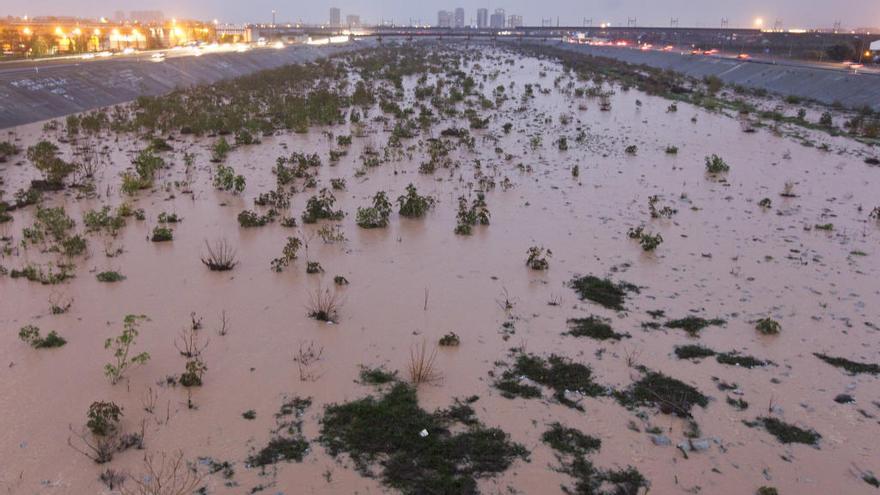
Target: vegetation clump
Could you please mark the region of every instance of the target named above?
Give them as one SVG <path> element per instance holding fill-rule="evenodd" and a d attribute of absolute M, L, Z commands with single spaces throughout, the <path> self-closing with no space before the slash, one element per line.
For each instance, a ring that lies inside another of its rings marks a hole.
<path fill-rule="evenodd" d="M 63 187 L 63 180 L 76 169 L 75 165 L 64 161 L 59 155 L 59 149 L 55 144 L 45 140 L 42 140 L 32 146 L 28 147 L 26 154 L 29 161 L 31 161 L 35 168 L 43 174 L 46 188 L 51 189 L 57 189 Z"/>
<path fill-rule="evenodd" d="M 638 288 L 634 285 L 622 282 L 616 284 L 608 279 L 603 279 L 590 275 L 586 276 L 576 277 L 569 282 L 569 286 L 577 292 L 581 300 L 589 300 L 610 309 L 621 311 L 625 308 L 623 305 L 627 292 L 634 292 L 638 293 Z"/>
<path fill-rule="evenodd" d="M 875 375 L 880 374 L 880 365 L 872 363 L 862 363 L 839 357 L 834 357 L 820 353 L 814 353 L 814 356 L 831 365 L 843 369 L 852 374 L 856 374 L 865 373 Z"/>
<path fill-rule="evenodd" d="M 527 252 L 527 256 L 526 265 L 533 270 L 545 270 L 549 268 L 549 258 L 552 257 L 552 251 L 541 246 L 531 246 Z"/>
<path fill-rule="evenodd" d="M 109 401 L 95 401 L 90 406 L 87 413 L 87 421 L 86 426 L 95 436 L 110 436 L 118 430 L 120 417 L 123 415 L 121 407 L 114 403 Z"/>
<path fill-rule="evenodd" d="M 214 187 L 221 190 L 235 192 L 233 193 L 239 194 L 243 192 L 246 186 L 246 180 L 244 176 L 240 175 L 236 175 L 235 171 L 231 166 L 218 165 L 217 169 L 214 176 L 213 183 Z"/>
<path fill-rule="evenodd" d="M 542 396 L 539 387 L 527 382 L 523 383 L 523 378 L 527 378 L 530 382 L 548 387 L 554 391 L 554 397 L 561 403 L 569 407 L 580 408 L 577 403 L 570 398 L 570 394 L 596 397 L 605 393 L 605 388 L 593 381 L 592 369 L 587 366 L 554 354 L 545 359 L 533 354 L 519 353 L 512 367 L 503 372 L 500 378 L 493 385 L 501 391 L 501 395 L 507 398 L 521 397 L 526 398 L 536 398 Z"/>
<path fill-rule="evenodd" d="M 625 333 L 618 333 L 614 331 L 610 324 L 610 320 L 593 315 L 585 318 L 574 318 L 567 321 L 569 328 L 568 335 L 579 337 L 588 337 L 597 340 L 620 340 L 631 336 Z"/>
<path fill-rule="evenodd" d="M 771 363 L 751 356 L 742 355 L 735 352 L 729 352 L 725 353 L 719 353 L 716 357 L 717 362 L 728 365 L 737 366 L 752 369 L 750 368 L 765 366 Z"/>
<path fill-rule="evenodd" d="M 116 282 L 122 281 L 126 279 L 126 277 L 120 273 L 116 271 L 105 271 L 97 274 L 96 277 L 99 282 L 111 283 Z"/>
<path fill-rule="evenodd" d="M 380 385 L 393 382 L 397 380 L 397 371 L 390 372 L 383 367 L 370 368 L 365 366 L 361 366 L 361 370 L 359 374 L 360 382 L 364 384 L 373 385 Z"/>
<path fill-rule="evenodd" d="M 200 258 L 203 264 L 208 267 L 210 271 L 228 271 L 233 269 L 239 263 L 236 259 L 236 250 L 230 246 L 226 239 L 216 240 L 212 245 L 205 239 L 205 245 L 208 253 Z"/>
<path fill-rule="evenodd" d="M 19 339 L 36 349 L 47 348 L 56 348 L 64 346 L 66 344 L 66 340 L 54 331 L 50 331 L 48 335 L 42 337 L 39 327 L 32 325 L 26 325 L 19 330 Z"/>
<path fill-rule="evenodd" d="M 413 184 L 409 184 L 406 188 L 407 193 L 398 197 L 397 202 L 399 205 L 399 214 L 404 217 L 415 218 L 421 217 L 436 204 L 436 198 L 429 196 L 423 196 L 419 195 L 416 188 Z"/>
<path fill-rule="evenodd" d="M 618 495 L 634 495 L 640 493 L 642 488 L 648 488 L 649 482 L 633 467 L 617 470 L 603 470 L 596 468 L 586 455 L 599 450 L 601 443 L 600 439 L 584 434 L 576 429 L 565 427 L 558 422 L 550 425 L 550 429 L 544 432 L 541 440 L 556 451 L 557 457 L 561 464 L 559 471 L 567 474 L 575 479 L 575 485 L 571 487 L 562 486 L 563 491 L 570 494 L 585 495 L 613 494 Z"/>
<path fill-rule="evenodd" d="M 810 445 L 817 445 L 822 436 L 813 430 L 806 430 L 785 422 L 777 418 L 769 417 L 759 417 L 753 422 L 745 424 L 752 426 L 762 426 L 779 441 L 784 444 L 798 443 Z"/>
<path fill-rule="evenodd" d="M 392 209 L 392 205 L 383 191 L 379 191 L 374 195 L 372 206 L 358 208 L 356 216 L 356 221 L 357 225 L 363 228 L 383 228 L 388 225 L 389 217 Z"/>
<path fill-rule="evenodd" d="M 460 337 L 454 332 L 449 332 L 439 339 L 438 345 L 446 347 L 456 347 L 460 345 L 461 341 Z"/>
<path fill-rule="evenodd" d="M 296 397 L 284 402 L 275 417 L 277 426 L 272 433 L 273 435 L 267 445 L 247 458 L 246 464 L 251 467 L 263 467 L 283 461 L 288 462 L 301 462 L 309 449 L 309 443 L 303 435 L 302 426 L 303 422 L 302 418 L 306 410 L 312 403 L 311 399 Z"/>
<path fill-rule="evenodd" d="M 158 226 L 153 229 L 151 240 L 153 242 L 168 242 L 173 240 L 173 231 L 171 228 L 163 226 Z"/>
<path fill-rule="evenodd" d="M 726 324 L 725 320 L 716 318 L 709 320 L 700 317 L 688 316 L 687 317 L 668 321 L 663 325 L 668 328 L 681 329 L 687 332 L 690 336 L 695 337 L 704 329 L 709 326 L 720 326 Z"/>
<path fill-rule="evenodd" d="M 333 210 L 336 200 L 335 196 L 327 189 L 323 188 L 317 196 L 312 196 L 307 202 L 306 208 L 301 217 L 303 222 L 307 224 L 311 223 L 315 223 L 319 220 L 323 219 L 334 220 L 341 220 L 345 214 L 342 210 Z"/>
<path fill-rule="evenodd" d="M 696 359 L 714 356 L 717 354 L 714 350 L 698 345 L 686 345 L 682 346 L 677 346 L 674 351 L 675 355 L 680 359 Z"/>
<path fill-rule="evenodd" d="M 484 193 L 479 191 L 469 207 L 465 196 L 459 197 L 459 203 L 457 217 L 457 225 L 454 232 L 459 235 L 470 235 L 472 232 L 472 227 L 478 225 L 489 225 L 490 221 L 490 213 L 486 202 Z"/>
<path fill-rule="evenodd" d="M 705 157 L 705 163 L 706 171 L 710 174 L 714 175 L 727 172 L 731 169 L 729 166 L 722 158 L 715 154 Z"/>
<path fill-rule="evenodd" d="M 406 494 L 445 493 L 478 493 L 477 479 L 503 472 L 518 458 L 527 459 L 528 453 L 524 447 L 509 440 L 509 436 L 501 429 L 484 427 L 469 414 L 464 417 L 449 414 L 445 411 L 430 413 L 419 407 L 415 388 L 405 383 L 396 383 L 387 393 L 378 398 L 371 396 L 347 403 L 327 405 L 322 421 L 320 441 L 332 456 L 347 453 L 360 473 L 372 477 L 374 464 L 381 465 L 380 478 L 385 485 Z M 456 433 L 450 431 L 456 425 Z"/>
<path fill-rule="evenodd" d="M 276 216 L 274 210 L 270 210 L 270 212 L 265 215 L 261 215 L 255 212 L 248 210 L 242 210 L 237 217 L 240 227 L 247 228 L 262 227 L 273 221 Z"/>
<path fill-rule="evenodd" d="M 281 272 L 292 262 L 297 259 L 299 249 L 302 247 L 302 242 L 299 238 L 291 236 L 292 237 L 288 237 L 284 247 L 283 247 L 281 256 L 272 260 L 270 264 L 274 272 Z"/>
<path fill-rule="evenodd" d="M 690 418 L 692 407 L 699 406 L 704 408 L 708 405 L 709 399 L 695 388 L 681 381 L 659 372 L 644 370 L 644 375 L 641 379 L 631 385 L 628 390 L 615 394 L 619 402 L 626 406 L 633 406 L 646 405 L 659 407 L 664 414 L 675 414 L 681 417 Z"/>
<path fill-rule="evenodd" d="M 635 228 L 630 228 L 626 235 L 631 239 L 638 240 L 640 245 L 644 251 L 648 252 L 653 251 L 664 241 L 660 233 L 653 234 L 645 232 L 643 225 Z M 652 215 L 654 214 L 653 205 L 652 205 Z"/>

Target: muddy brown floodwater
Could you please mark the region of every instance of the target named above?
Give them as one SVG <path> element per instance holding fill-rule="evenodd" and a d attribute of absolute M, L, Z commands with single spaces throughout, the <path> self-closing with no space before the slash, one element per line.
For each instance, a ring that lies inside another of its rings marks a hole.
<path fill-rule="evenodd" d="M 449 406 L 454 398 L 477 395 L 476 414 L 485 425 L 500 427 L 531 451 L 529 462 L 518 460 L 500 476 L 479 480 L 482 493 L 554 493 L 573 483 L 540 436 L 554 420 L 603 440 L 592 462 L 604 468 L 635 466 L 650 482 L 650 493 L 753 493 L 761 486 L 774 486 L 783 494 L 875 493 L 862 475 L 880 472 L 880 383 L 874 374 L 851 375 L 814 357 L 816 352 L 868 363 L 879 362 L 880 226 L 868 214 L 879 202 L 880 169 L 863 163 L 864 146 L 842 137 L 814 136 L 832 150 L 820 151 L 763 129 L 745 134 L 735 119 L 680 103 L 677 112 L 667 112 L 669 100 L 615 87 L 610 111 L 600 111 L 598 99 L 577 99 L 554 88 L 554 78 L 570 79 L 558 63 L 482 48 L 481 69 L 468 64 L 484 95 L 503 84 L 514 97 L 492 112 L 488 130 L 473 130 L 475 149 L 458 148 L 450 154 L 459 167 L 420 175 L 423 149 L 355 176 L 364 146 L 383 146 L 389 134 L 381 122 L 370 122 L 337 165 L 326 160 L 336 141 L 324 133 L 350 134 L 350 124 L 263 137 L 262 144 L 236 147 L 225 162 L 248 180 L 243 195 L 214 190 L 209 138 L 177 138 L 155 188 L 130 200 L 120 191 L 119 175 L 143 143 L 136 136 L 105 134 L 111 157 L 98 176 L 95 195 L 81 197 L 73 190 L 46 195 L 45 203 L 64 206 L 81 231 L 84 211 L 129 200 L 145 210 L 145 221 L 130 220 L 115 239 L 89 234 L 89 255 L 77 261 L 76 278 L 55 286 L 0 276 L 0 489 L 5 493 L 110 493 L 98 477 L 106 467 L 138 474 L 144 452 L 132 448 L 101 467 L 70 448 L 93 400 L 109 400 L 124 407 L 123 430 L 144 430 L 147 452 L 183 451 L 189 460 L 204 457 L 235 463 L 234 487 L 216 473 L 204 478 L 208 493 L 244 493 L 263 483 L 266 493 L 384 493 L 387 488 L 327 454 L 317 439 L 324 405 L 361 398 L 376 391 L 356 381 L 361 364 L 406 372 L 412 346 L 454 332 L 462 338 L 459 347 L 439 348 L 437 362 L 443 380 L 417 389 L 421 406 L 428 410 Z M 491 385 L 513 346 L 544 357 L 556 353 L 593 367 L 597 383 L 622 390 L 640 376 L 628 360 L 684 381 L 712 398 L 708 406 L 693 411 L 709 449 L 684 455 L 674 446 L 685 439 L 687 421 L 651 408 L 627 410 L 611 397 L 583 398 L 581 412 L 551 399 L 506 399 Z M 337 177 L 347 178 L 347 189 L 335 192 L 347 242 L 326 244 L 312 233 L 327 222 L 290 229 L 276 222 L 260 228 L 241 229 L 235 217 L 261 193 L 275 188 L 274 161 L 294 151 L 321 155 L 317 189 L 294 194 L 289 214 L 298 218 L 308 198 Z M 278 463 L 270 475 L 245 467 L 245 458 L 268 441 L 282 400 L 295 396 L 313 398 L 302 428 L 311 446 L 302 463 Z M 367 230 L 355 225 L 355 212 L 379 190 L 396 199 L 410 182 L 440 201 L 423 219 L 401 218 L 394 209 L 389 227 Z M 102 372 L 110 357 L 103 340 L 119 333 L 125 314 L 148 314 L 135 348 L 153 357 L 113 386 Z M 173 344 L 194 311 L 203 321 L 206 371 L 202 387 L 162 386 L 166 376 L 181 374 L 185 362 Z M 580 299 L 566 282 L 587 273 L 639 285 L 620 313 Z M 497 186 L 485 192 L 492 223 L 464 236 L 454 234 L 459 195 L 472 196 L 476 161 Z M 49 259 L 35 247 L 20 247 L 22 228 L 33 224 L 33 206 L 0 227 L 0 234 L 14 238 L 0 264 L 9 269 Z M 674 346 L 697 343 L 718 351 L 736 351 L 774 363 L 753 369 L 674 357 Z M 334 288 L 333 276 L 342 274 L 351 284 L 337 289 L 343 302 L 335 325 L 308 318 L 306 306 L 316 287 Z M 768 414 L 821 434 L 819 445 L 782 444 L 764 429 L 743 424 Z M 601 315 L 632 338 L 601 341 L 564 335 L 567 318 Z M 199 260 L 205 241 L 224 238 L 236 249 L 240 263 L 232 272 L 211 272 Z M 708 327 L 695 339 L 680 329 L 643 327 L 642 323 L 692 316 L 726 319 L 726 325 Z M 29 324 L 56 331 L 69 342 L 59 349 L 34 350 L 18 339 L 18 329 Z M 22 155 L 1 166 L 8 197 L 37 175 Z M 269 268 L 290 235 L 311 237 L 308 249 L 281 274 Z M 302 345 L 324 347 L 312 380 L 301 380 L 295 356 Z M 147 239 L 162 211 L 180 215 L 172 242 L 152 243 Z M 553 250 L 548 271 L 534 271 L 525 266 L 526 250 L 535 244 Z M 645 252 L 626 232 L 641 224 L 664 239 L 654 252 Z M 42 123 L 11 129 L 23 148 L 47 134 Z M 706 176 L 704 159 L 716 153 L 732 167 L 723 180 Z M 184 178 L 183 151 L 196 154 L 190 195 L 173 185 Z M 464 117 L 448 118 L 403 145 L 409 147 L 451 125 L 468 127 Z M 755 331 L 755 321 L 768 316 L 782 323 L 780 335 L 764 336 Z M 649 217 L 648 197 L 678 211 L 670 219 Z M 118 283 L 98 283 L 95 273 L 117 269 L 127 278 Z M 51 315 L 49 298 L 72 298 L 69 312 Z M 526 83 L 548 88 L 523 105 L 519 103 Z M 656 445 L 646 430 L 655 426 L 673 445 Z M 319 261 L 326 273 L 306 275 L 306 259 Z M 744 412 L 729 406 L 726 397 L 741 397 L 750 403 Z M 152 414 L 143 406 L 150 389 L 157 394 Z M 787 181 L 794 183 L 794 197 L 780 197 Z M 228 334 L 218 335 L 223 311 L 228 317 Z M 718 390 L 719 381 L 738 385 L 735 393 Z M 554 141 L 568 135 L 569 150 L 560 151 Z M 854 404 L 833 401 L 842 392 L 854 396 Z M 501 325 L 512 318 L 515 330 L 510 335 Z M 766 196 L 773 201 L 769 210 L 757 205 Z M 655 321 L 647 312 L 658 310 L 666 316 Z M 256 420 L 242 419 L 247 410 L 256 410 Z M 416 78 L 407 78 L 407 102 Z M 507 293 L 513 309 L 501 307 Z M 104 249 L 124 251 L 108 258 Z M 814 228 L 832 222 L 833 231 Z M 581 127 L 587 139 L 574 140 Z"/>

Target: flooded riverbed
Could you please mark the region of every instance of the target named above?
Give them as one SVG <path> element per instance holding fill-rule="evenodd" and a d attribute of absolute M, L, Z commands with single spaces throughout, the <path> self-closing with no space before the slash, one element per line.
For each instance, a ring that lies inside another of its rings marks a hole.
<path fill-rule="evenodd" d="M 135 134 L 104 131 L 92 141 L 108 149 L 91 194 L 72 189 L 44 194 L 44 206 L 62 206 L 82 233 L 85 212 L 127 202 L 144 210 L 144 221 L 130 217 L 117 236 L 89 233 L 87 255 L 75 259 L 74 279 L 52 285 L 0 276 L 0 418 L 0 489 L 10 493 L 111 493 L 99 477 L 108 467 L 140 477 L 145 453 L 181 452 L 199 468 L 208 493 L 347 493 L 384 493 L 383 477 L 365 478 L 343 454 L 334 459 L 319 440 L 325 405 L 346 403 L 387 390 L 358 382 L 361 367 L 385 367 L 406 383 L 412 352 L 454 331 L 461 344 L 436 348 L 435 379 L 417 386 L 419 405 L 428 411 L 451 406 L 455 398 L 480 397 L 471 404 L 481 424 L 501 429 L 531 453 L 494 476 L 478 477 L 480 493 L 554 493 L 575 483 L 542 435 L 554 421 L 602 440 L 590 461 L 601 469 L 637 468 L 654 493 L 751 493 L 765 485 L 784 493 L 872 493 L 871 473 L 880 474 L 877 448 L 880 387 L 876 373 L 851 374 L 820 359 L 814 353 L 865 363 L 877 363 L 880 224 L 868 215 L 880 204 L 876 188 L 880 168 L 863 163 L 870 149 L 846 138 L 816 133 L 814 148 L 762 128 L 746 134 L 738 120 L 680 102 L 672 112 L 669 100 L 606 83 L 600 97 L 578 96 L 572 89 L 592 86 L 558 64 L 498 49 L 450 48 L 491 108 L 468 96 L 453 115 L 435 119 L 390 154 L 385 153 L 394 125 L 376 104 L 356 123 L 310 127 L 306 133 L 276 132 L 256 144 L 235 146 L 222 162 L 247 179 L 242 194 L 216 190 L 211 148 L 219 138 L 174 134 L 153 188 L 125 195 L 119 177 L 146 142 Z M 558 400 L 546 386 L 540 398 L 507 398 L 493 385 L 518 355 L 561 356 L 592 368 L 593 379 L 607 394 L 563 394 L 579 408 Z M 283 216 L 295 217 L 298 225 L 242 228 L 237 218 L 260 194 L 277 188 L 276 158 L 316 152 L 323 164 L 313 169 L 315 188 L 299 186 Z M 111 401 L 124 408 L 120 429 L 142 433 L 145 450 L 127 449 L 100 466 L 80 453 L 86 412 L 94 401 Z M 648 371 L 658 371 L 694 387 L 710 400 L 692 409 L 693 423 L 659 405 L 625 407 L 616 396 Z M 249 468 L 246 460 L 274 436 L 281 404 L 291 397 L 312 398 L 302 417 L 302 435 L 310 444 L 301 461 Z M 356 212 L 382 190 L 393 202 L 411 184 L 437 201 L 423 218 L 403 218 L 395 203 L 387 228 L 359 228 Z M 113 359 L 104 339 L 118 335 L 126 315 L 145 315 L 134 350 L 151 356 L 111 386 L 103 367 Z M 58 257 L 24 241 L 22 229 L 34 223 L 35 206 L 27 206 L 0 228 L 8 243 L 0 264 L 9 271 Z M 586 274 L 636 286 L 617 310 L 580 298 L 569 282 Z M 197 320 L 205 367 L 200 388 L 172 384 L 187 362 L 174 343 Z M 332 190 L 344 219 L 304 225 L 300 217 L 310 198 L 336 178 L 345 178 L 345 189 Z M 755 420 L 768 416 L 822 435 L 816 444 L 782 443 Z M 490 224 L 473 226 L 471 235 L 456 235 L 460 196 L 469 203 L 484 192 Z M 0 166 L 7 198 L 39 175 L 21 153 Z M 765 361 L 753 368 L 725 364 L 712 357 L 679 360 L 674 348 L 690 344 Z M 238 263 L 232 271 L 211 272 L 200 261 L 208 243 L 224 238 L 236 251 Z M 601 340 L 568 335 L 568 319 L 603 317 L 622 338 Z M 32 349 L 17 336 L 26 324 L 57 331 L 68 343 L 57 349 Z M 321 289 L 338 295 L 339 307 L 333 323 L 308 318 L 310 299 Z M 416 88 L 455 78 L 442 72 L 405 77 L 399 107 L 414 107 Z M 39 124 L 11 129 L 21 148 L 64 134 Z M 469 130 L 473 147 L 441 134 L 444 129 L 470 127 L 464 109 L 474 107 L 487 124 Z M 270 265 L 292 235 L 303 242 L 296 259 L 279 274 Z M 693 335 L 665 323 L 690 316 L 724 320 Z M 447 160 L 425 174 L 431 137 L 451 142 Z M 179 216 L 170 242 L 149 242 L 162 212 Z M 526 267 L 527 252 L 532 245 L 552 250 L 546 271 Z M 649 252 L 627 234 L 640 226 L 663 241 Z M 324 242 L 317 230 L 337 222 L 346 241 Z M 730 166 L 726 174 L 707 174 L 706 159 L 715 154 Z M 336 164 L 329 157 L 341 136 L 356 134 Z M 754 328 L 765 317 L 782 325 L 777 335 L 763 335 Z M 210 473 L 211 460 L 229 462 L 235 474 Z M 98 282 L 95 275 L 111 270 L 126 277 L 117 283 Z M 49 310 L 56 301 L 73 302 L 61 315 Z M 323 273 L 306 274 L 307 261 L 319 262 Z M 379 152 L 379 166 L 364 165 L 372 149 Z M 321 356 L 302 362 L 309 349 Z"/>

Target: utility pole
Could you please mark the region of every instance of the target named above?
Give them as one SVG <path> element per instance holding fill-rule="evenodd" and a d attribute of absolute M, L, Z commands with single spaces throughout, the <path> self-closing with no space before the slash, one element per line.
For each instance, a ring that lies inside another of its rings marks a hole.
<path fill-rule="evenodd" d="M 272 12 L 272 27 L 274 28 L 276 24 L 276 10 L 273 9 Z"/>
<path fill-rule="evenodd" d="M 671 18 L 670 21 L 670 28 L 678 28 L 679 26 L 679 19 L 677 18 Z"/>
<path fill-rule="evenodd" d="M 629 28 L 633 28 L 637 27 L 637 20 L 635 17 L 629 18 L 628 16 L 627 23 L 627 27 Z"/>
<path fill-rule="evenodd" d="M 721 29 L 728 29 L 729 27 L 729 21 L 727 17 L 723 17 L 721 20 Z"/>

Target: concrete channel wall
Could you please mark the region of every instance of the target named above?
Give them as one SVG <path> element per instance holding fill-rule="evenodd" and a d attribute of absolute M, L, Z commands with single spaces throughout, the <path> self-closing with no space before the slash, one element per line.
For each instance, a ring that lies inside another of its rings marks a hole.
<path fill-rule="evenodd" d="M 36 70 L 32 67 L 4 68 L 0 65 L 0 128 L 6 128 L 130 101 L 140 96 L 165 94 L 175 89 L 200 84 L 211 83 L 285 65 L 309 62 L 323 57 L 372 45 L 373 40 L 359 40 L 341 45 L 297 45 L 279 49 L 263 48 L 240 53 L 235 52 L 183 57 L 170 57 L 159 63 L 141 59 L 78 61 L 48 65 Z"/>
<path fill-rule="evenodd" d="M 782 62 L 775 64 L 769 62 L 749 61 L 685 54 L 678 52 L 646 51 L 626 48 L 556 43 L 553 45 L 580 53 L 611 58 L 633 64 L 640 64 L 663 69 L 668 69 L 694 77 L 700 78 L 711 75 L 717 76 L 726 83 L 762 89 L 785 96 L 792 95 L 815 100 L 827 104 L 838 102 L 846 106 L 855 108 L 867 105 L 880 112 L 880 74 L 870 73 L 859 73 L 815 66 L 800 65 L 796 62 Z"/>

